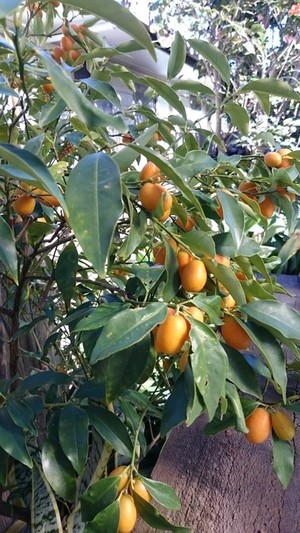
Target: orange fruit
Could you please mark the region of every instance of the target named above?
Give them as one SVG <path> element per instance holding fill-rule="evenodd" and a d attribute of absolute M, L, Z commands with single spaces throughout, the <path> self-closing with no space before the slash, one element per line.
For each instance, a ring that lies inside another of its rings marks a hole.
<path fill-rule="evenodd" d="M 60 45 L 64 52 L 69 52 L 73 47 L 75 42 L 73 38 L 72 37 L 68 35 L 65 35 L 61 38 Z"/>
<path fill-rule="evenodd" d="M 241 182 L 238 188 L 241 192 L 245 194 L 250 198 L 255 199 L 255 195 L 258 193 L 257 188 L 255 183 L 251 181 L 247 182 Z"/>
<path fill-rule="evenodd" d="M 164 222 L 169 218 L 171 213 L 171 209 L 168 209 L 164 211 L 162 216 L 161 216 L 157 219 L 161 222 Z"/>
<path fill-rule="evenodd" d="M 185 351 L 181 356 L 179 360 L 178 367 L 181 373 L 183 373 L 184 372 L 188 362 L 189 351 Z"/>
<path fill-rule="evenodd" d="M 174 355 L 180 351 L 183 345 L 187 338 L 188 334 L 188 325 L 185 319 L 182 315 L 168 314 L 164 322 L 160 324 L 157 330 L 154 342 L 154 346 L 157 352 L 162 353 L 169 355 Z"/>
<path fill-rule="evenodd" d="M 249 431 L 245 436 L 248 441 L 254 444 L 260 444 L 268 439 L 271 431 L 271 417 L 268 411 L 261 407 L 257 407 L 245 420 L 246 425 Z"/>
<path fill-rule="evenodd" d="M 51 3 L 53 7 L 59 7 L 60 4 L 61 3 L 55 0 L 51 0 L 51 2 L 49 3 Z"/>
<path fill-rule="evenodd" d="M 119 516 L 119 520 L 118 533 L 131 533 L 135 525 L 137 518 L 137 511 L 132 496 L 128 494 L 122 494 L 119 500 L 119 509 L 120 513 Z"/>
<path fill-rule="evenodd" d="M 35 206 L 35 200 L 32 196 L 24 194 L 21 194 L 16 200 L 12 202 L 12 205 L 14 209 L 19 215 L 23 216 L 27 216 L 31 215 L 34 210 Z"/>
<path fill-rule="evenodd" d="M 195 221 L 192 216 L 188 215 L 186 219 L 185 224 L 178 216 L 176 219 L 176 223 L 180 228 L 185 230 L 186 231 L 190 231 L 196 225 Z"/>
<path fill-rule="evenodd" d="M 293 439 L 295 435 L 295 426 L 290 416 L 285 412 L 281 410 L 277 410 L 271 413 L 271 417 L 272 427 L 275 434 L 282 440 L 287 441 Z"/>
<path fill-rule="evenodd" d="M 267 218 L 271 218 L 275 210 L 275 206 L 270 197 L 271 196 L 265 195 L 265 199 L 261 202 L 259 204 L 262 215 L 266 217 Z"/>
<path fill-rule="evenodd" d="M 153 252 L 155 263 L 163 265 L 165 264 L 166 254 L 166 249 L 164 245 L 165 244 L 159 243 L 154 247 Z M 177 249 L 177 244 L 175 240 L 171 238 L 167 240 L 169 241 L 168 242 L 174 250 L 175 252 Z"/>
<path fill-rule="evenodd" d="M 172 196 L 166 188 L 161 185 L 157 183 L 153 183 L 147 182 L 142 187 L 139 192 L 139 199 L 142 205 L 146 210 L 151 211 L 155 211 L 159 205 L 162 196 L 164 195 L 162 204 L 164 212 L 170 210 L 172 206 Z"/>
<path fill-rule="evenodd" d="M 282 159 L 282 161 L 279 168 L 287 168 L 293 165 L 293 159 L 292 157 L 288 155 L 291 151 L 290 149 L 280 149 L 276 152 L 281 155 Z"/>
<path fill-rule="evenodd" d="M 193 260 L 193 255 L 188 252 L 183 250 L 179 250 L 177 254 L 178 267 L 179 271 L 180 273 L 184 267 Z"/>
<path fill-rule="evenodd" d="M 222 206 L 218 197 L 217 195 L 215 198 L 217 202 L 218 206 L 216 209 L 216 211 L 219 217 L 223 219 L 224 215 Z M 221 191 L 232 196 L 234 195 L 229 190 L 225 189 L 221 189 Z"/>
<path fill-rule="evenodd" d="M 251 344 L 251 340 L 249 336 L 246 332 L 232 316 L 225 315 L 223 319 L 223 323 L 221 327 L 221 333 L 225 342 L 230 346 L 238 350 L 244 350 L 248 348 Z"/>
<path fill-rule="evenodd" d="M 158 166 L 153 163 L 153 162 L 150 161 L 146 163 L 146 164 L 142 169 L 140 173 L 140 180 L 143 181 L 150 180 L 154 182 L 160 182 L 163 177 L 160 170 Z"/>
<path fill-rule="evenodd" d="M 53 83 L 49 82 L 50 83 L 46 83 L 42 85 L 42 87 L 45 93 L 47 94 L 51 94 L 54 90 L 55 89 Z"/>
<path fill-rule="evenodd" d="M 64 51 L 61 47 L 57 46 L 56 47 L 55 46 L 51 52 L 51 57 L 58 63 L 60 63 L 62 59 L 63 60 L 65 56 L 65 52 Z"/>
<path fill-rule="evenodd" d="M 230 267 L 230 259 L 227 257 L 220 254 L 216 254 L 214 259 L 215 259 L 217 263 L 221 264 L 227 267 Z"/>
<path fill-rule="evenodd" d="M 204 320 L 204 312 L 197 307 L 195 306 L 185 307 L 185 311 L 195 319 L 201 322 L 205 321 Z M 188 317 L 186 320 L 188 321 Z M 189 328 L 190 330 L 190 326 L 189 324 Z"/>
<path fill-rule="evenodd" d="M 110 473 L 108 477 L 115 477 L 119 476 L 120 477 L 120 481 L 118 490 L 118 494 L 125 488 L 128 482 L 129 478 L 129 471 L 128 466 L 122 465 L 117 467 Z"/>
<path fill-rule="evenodd" d="M 128 132 L 124 134 L 122 138 L 122 142 L 125 143 L 129 143 L 133 142 L 134 139 L 133 139 L 132 135 Z"/>
<path fill-rule="evenodd" d="M 264 155 L 264 162 L 266 165 L 267 166 L 273 168 L 279 168 L 281 165 L 282 161 L 282 157 L 279 152 L 268 152 L 268 153 Z"/>
<path fill-rule="evenodd" d="M 180 273 L 181 282 L 183 289 L 189 292 L 198 292 L 202 290 L 206 283 L 207 279 L 207 272 L 204 264 L 201 260 L 193 259 L 184 267 Z"/>
<path fill-rule="evenodd" d="M 246 280 L 247 278 L 245 274 L 241 271 L 237 271 L 235 274 L 238 279 L 242 281 Z"/>
<path fill-rule="evenodd" d="M 71 60 L 75 62 L 81 55 L 81 52 L 79 50 L 75 49 L 71 49 L 69 52 L 69 56 Z"/>
<path fill-rule="evenodd" d="M 140 478 L 134 478 L 131 483 L 130 490 L 131 494 L 135 493 L 148 502 L 150 502 L 152 498 L 150 494 L 146 488 L 143 482 Z"/>
<path fill-rule="evenodd" d="M 233 295 L 229 294 L 222 298 L 222 302 L 221 307 L 229 311 L 231 311 L 235 308 L 236 304 L 236 302 L 232 296 Z"/>
<path fill-rule="evenodd" d="M 61 205 L 60 204 L 57 198 L 45 191 L 39 188 L 34 188 L 32 192 L 36 195 L 41 203 L 46 206 L 51 207 L 58 207 Z"/>
<path fill-rule="evenodd" d="M 154 132 L 153 137 L 154 142 L 158 142 L 163 140 L 163 138 L 160 132 L 159 131 L 155 131 L 157 132 Z"/>

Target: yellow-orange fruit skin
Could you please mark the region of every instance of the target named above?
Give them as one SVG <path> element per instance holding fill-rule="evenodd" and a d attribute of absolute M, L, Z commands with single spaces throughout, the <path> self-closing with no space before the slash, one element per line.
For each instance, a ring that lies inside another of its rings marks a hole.
<path fill-rule="evenodd" d="M 176 224 L 182 229 L 186 231 L 190 231 L 196 225 L 195 221 L 192 216 L 188 215 L 186 219 L 185 224 L 178 216 L 176 219 Z"/>
<path fill-rule="evenodd" d="M 266 195 L 264 200 L 261 202 L 259 204 L 262 215 L 266 217 L 267 218 L 271 218 L 275 210 L 275 206 L 271 199 L 268 195 Z"/>
<path fill-rule="evenodd" d="M 81 52 L 79 50 L 75 49 L 71 49 L 69 52 L 69 56 L 71 60 L 75 62 L 81 55 Z"/>
<path fill-rule="evenodd" d="M 193 259 L 184 267 L 180 273 L 181 282 L 183 289 L 189 292 L 198 292 L 202 290 L 206 283 L 207 279 L 207 272 L 204 264 L 201 260 Z"/>
<path fill-rule="evenodd" d="M 166 248 L 164 244 L 160 243 L 158 243 L 153 249 L 153 254 L 155 261 L 155 263 L 163 265 L 165 264 L 166 256 Z M 177 245 L 176 241 L 172 238 L 171 238 L 167 241 L 176 253 L 177 247 Z"/>
<path fill-rule="evenodd" d="M 135 525 L 137 518 L 137 511 L 132 496 L 128 494 L 125 494 L 120 497 L 119 504 L 120 513 L 119 520 L 118 533 L 131 533 Z"/>
<path fill-rule="evenodd" d="M 54 91 L 54 87 L 53 83 L 49 82 L 50 83 L 46 83 L 42 85 L 42 87 L 44 91 L 46 94 L 50 94 Z"/>
<path fill-rule="evenodd" d="M 295 435 L 295 426 L 292 420 L 288 414 L 281 410 L 277 410 L 273 412 L 272 411 L 271 416 L 272 428 L 277 437 L 284 441 L 288 441 L 293 439 Z"/>
<path fill-rule="evenodd" d="M 57 207 L 61 206 L 57 198 L 45 191 L 39 188 L 34 188 L 32 191 L 38 198 L 41 203 L 46 206 Z"/>
<path fill-rule="evenodd" d="M 269 412 L 265 409 L 261 407 L 257 407 L 246 419 L 245 422 L 247 427 L 249 431 L 245 436 L 248 441 L 254 444 L 261 444 L 269 438 L 271 430 L 271 417 Z"/>
<path fill-rule="evenodd" d="M 178 367 L 180 372 L 183 373 L 185 371 L 188 361 L 188 356 L 189 354 L 186 350 L 181 356 L 179 360 Z"/>
<path fill-rule="evenodd" d="M 177 258 L 179 273 L 182 272 L 183 268 L 189 263 L 193 260 L 193 256 L 190 253 L 183 250 L 179 250 L 177 254 Z"/>
<path fill-rule="evenodd" d="M 122 465 L 117 467 L 110 473 L 108 477 L 115 477 L 119 476 L 120 477 L 120 481 L 119 485 L 118 492 L 119 493 L 125 488 L 128 482 L 129 478 L 128 466 Z"/>
<path fill-rule="evenodd" d="M 236 301 L 234 299 L 231 294 L 229 294 L 222 298 L 222 302 L 221 307 L 228 310 L 228 311 L 232 311 L 236 305 Z"/>
<path fill-rule="evenodd" d="M 130 489 L 131 494 L 135 493 L 148 502 L 150 502 L 152 498 L 150 494 L 146 488 L 142 480 L 138 478 L 134 479 L 131 484 Z"/>
<path fill-rule="evenodd" d="M 35 206 L 35 199 L 29 195 L 23 194 L 15 200 L 12 204 L 13 207 L 16 212 L 17 213 L 22 216 L 28 216 L 32 214 L 34 210 Z"/>
<path fill-rule="evenodd" d="M 230 267 L 230 258 L 227 257 L 220 254 L 216 254 L 215 257 L 215 261 L 218 263 L 223 265 L 227 267 Z"/>
<path fill-rule="evenodd" d="M 163 206 L 163 211 L 165 212 L 171 209 L 172 205 L 172 196 L 166 188 L 157 183 L 153 183 L 147 182 L 142 187 L 139 192 L 139 199 L 143 207 L 147 210 L 152 212 L 156 210 L 160 202 L 162 195 L 164 195 L 162 206 Z"/>
<path fill-rule="evenodd" d="M 273 168 L 279 168 L 282 162 L 282 156 L 277 152 L 268 152 L 264 157 L 264 162 L 266 165 L 267 166 Z"/>
<path fill-rule="evenodd" d="M 68 36 L 64 36 L 61 38 L 60 45 L 64 52 L 69 52 L 73 47 L 75 42 L 73 38 L 67 35 Z"/>
<path fill-rule="evenodd" d="M 251 345 L 251 340 L 249 336 L 246 332 L 238 323 L 232 316 L 225 315 L 223 321 L 223 323 L 221 327 L 221 331 L 224 341 L 230 346 L 238 350 L 246 349 Z"/>
<path fill-rule="evenodd" d="M 188 326 L 187 322 L 183 316 L 179 315 L 171 314 L 173 315 L 168 315 L 164 322 L 160 324 L 157 330 L 154 341 L 154 347 L 158 353 L 164 353 L 168 355 L 174 355 L 180 351 L 183 345 L 187 338 L 188 334 Z"/>
<path fill-rule="evenodd" d="M 287 168 L 293 165 L 293 158 L 287 154 L 290 154 L 291 150 L 289 149 L 280 149 L 276 152 L 281 155 L 282 159 L 282 161 L 279 168 Z"/>
<path fill-rule="evenodd" d="M 254 199 L 258 191 L 257 190 L 256 183 L 251 181 L 247 182 L 241 182 L 238 188 L 241 192 L 245 194 L 250 198 Z"/>
<path fill-rule="evenodd" d="M 164 211 L 162 216 L 161 216 L 157 219 L 161 222 L 164 222 L 170 217 L 171 213 L 171 209 L 168 209 Z"/>
<path fill-rule="evenodd" d="M 139 176 L 141 181 L 151 180 L 154 182 L 161 181 L 161 172 L 158 166 L 153 163 L 153 162 L 150 161 L 146 163 L 146 164 L 142 169 Z"/>

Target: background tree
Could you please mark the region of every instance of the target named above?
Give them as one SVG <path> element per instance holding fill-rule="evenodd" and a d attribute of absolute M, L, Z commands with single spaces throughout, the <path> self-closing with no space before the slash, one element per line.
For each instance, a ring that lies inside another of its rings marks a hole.
<path fill-rule="evenodd" d="M 275 294 L 284 291 L 271 273 L 278 260 L 273 248 L 257 241 L 257 226 L 265 239 L 275 213 L 281 213 L 291 228 L 298 212 L 299 151 L 274 152 L 266 159 L 263 153 L 228 158 L 222 138 L 188 119 L 181 92 L 192 91 L 214 97 L 214 91 L 205 84 L 176 79 L 185 62 L 185 42 L 178 32 L 174 38 L 165 82 L 149 75 L 139 76 L 118 63 L 118 55 L 145 49 L 155 58 L 155 50 L 146 29 L 128 10 L 112 0 L 107 4 L 77 0 L 41 2 L 3 1 L 0 7 L 1 33 L 0 199 L 1 339 L 4 362 L 1 366 L 0 455 L 1 513 L 29 523 L 33 532 L 45 527 L 50 531 L 128 533 L 133 529 L 137 513 L 151 526 L 181 533 L 189 529 L 171 524 L 155 509 L 156 502 L 173 510 L 181 507 L 173 488 L 144 477 L 143 460 L 158 441 L 183 421 L 189 425 L 204 412 L 214 433 L 231 425 L 254 442 L 268 437 L 273 426 L 274 469 L 285 487 L 291 478 L 294 453 L 293 426 L 287 412 L 299 410 L 299 394 L 288 386 L 298 369 L 300 318 L 297 312 L 277 300 Z M 245 132 L 250 120 L 240 101 L 253 90 L 264 102 L 274 97 L 299 103 L 299 92 L 282 80 L 259 79 L 234 88 L 229 63 L 216 47 L 195 39 L 193 44 L 222 80 L 218 112 L 228 112 L 235 126 Z M 130 39 L 116 48 L 106 46 L 92 26 L 104 18 L 129 33 Z M 150 105 L 134 103 L 126 108 L 114 88 L 114 79 L 121 80 L 135 94 L 137 85 L 143 85 Z M 156 116 L 151 101 L 159 95 L 175 110 L 166 118 Z M 271 415 L 282 407 L 284 432 L 278 432 Z M 221 148 L 217 159 L 208 154 L 211 141 Z M 105 113 L 98 104 L 99 100 L 113 104 L 113 113 Z M 251 340 L 258 347 L 258 356 L 249 351 Z M 52 35 L 59 35 L 61 46 L 53 46 Z M 291 360 L 286 361 L 284 346 L 291 350 Z M 197 134 L 204 136 L 203 146 L 199 149 Z M 263 429 L 259 423 L 253 423 L 262 412 Z M 276 393 L 276 400 L 269 401 L 268 391 Z"/>

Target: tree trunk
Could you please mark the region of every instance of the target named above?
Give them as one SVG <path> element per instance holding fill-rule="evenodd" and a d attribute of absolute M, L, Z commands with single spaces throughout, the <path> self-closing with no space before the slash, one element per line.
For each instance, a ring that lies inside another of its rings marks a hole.
<path fill-rule="evenodd" d="M 182 511 L 165 513 L 173 523 L 189 526 L 193 533 L 294 533 L 300 532 L 300 516 L 299 497 L 300 463 L 298 459 L 300 450 L 300 417 L 295 417 L 296 428 L 295 451 L 296 464 L 294 473 L 288 488 L 284 491 L 272 469 L 272 455 L 271 444 L 269 440 L 260 445 L 251 445 L 243 435 L 232 429 L 213 437 L 205 436 L 202 431 L 206 421 L 202 415 L 190 428 L 182 426 L 172 432 L 162 451 L 152 475 L 153 479 L 167 483 L 174 487 L 182 503 Z M 278 281 L 292 294 L 292 298 L 280 295 L 279 299 L 300 310 L 300 278 L 295 276 L 278 276 Z M 140 533 L 155 532 L 140 519 L 136 529 Z"/>

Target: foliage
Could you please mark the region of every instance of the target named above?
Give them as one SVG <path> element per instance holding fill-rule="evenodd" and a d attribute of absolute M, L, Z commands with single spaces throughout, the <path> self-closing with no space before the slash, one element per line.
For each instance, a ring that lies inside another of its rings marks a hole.
<path fill-rule="evenodd" d="M 4 356 L 0 387 L 0 481 L 3 491 L 10 491 L 8 513 L 17 518 L 20 505 L 31 510 L 31 531 L 39 531 L 43 522 L 49 531 L 118 531 L 120 509 L 119 478 L 106 477 L 117 463 L 129 464 L 125 490 L 132 491 L 137 512 L 152 527 L 181 533 L 189 529 L 172 524 L 151 504 L 133 492 L 132 478 L 140 477 L 154 501 L 172 510 L 180 507 L 174 489 L 140 475 L 139 465 L 158 438 L 185 421 L 189 426 L 205 411 L 209 417 L 207 432 L 215 433 L 231 426 L 247 434 L 245 419 L 258 406 L 299 410 L 299 394 L 291 394 L 294 376 L 299 372 L 300 314 L 277 300 L 276 293 L 285 292 L 270 272 L 279 261 L 273 247 L 258 242 L 257 227 L 265 240 L 272 230 L 272 219 L 263 215 L 266 197 L 291 228 L 298 215 L 298 208 L 300 153 L 294 150 L 282 158 L 282 168 L 267 168 L 261 151 L 247 156 L 227 156 L 221 137 L 187 118 L 181 90 L 211 98 L 211 89 L 200 82 L 174 79 L 184 66 L 185 40 L 176 33 L 164 82 L 152 76 L 140 76 L 118 63 L 118 57 L 145 47 L 153 57 L 156 52 L 143 25 L 117 2 L 101 3 L 91 0 L 55 2 L 1 2 L 1 25 L 0 210 L 1 339 Z M 219 92 L 218 112 L 231 114 L 234 125 L 244 131 L 248 122 L 241 106 L 244 96 L 254 92 L 263 102 L 300 101 L 300 93 L 283 79 L 258 79 L 231 91 L 233 67 L 222 52 L 207 41 L 194 39 L 193 44 L 228 88 Z M 287 486 L 293 470 L 293 444 L 273 437 L 274 468 L 283 485 Z M 220 327 L 228 314 L 258 348 L 243 353 L 221 339 Z M 175 355 L 168 348 L 169 337 L 178 335 L 177 328 L 165 337 L 166 353 L 155 353 L 155 336 L 160 325 L 180 313 L 181 347 Z M 92 26 L 102 18 L 120 26 L 133 38 L 113 49 L 103 42 Z M 140 170 L 148 159 L 158 171 L 146 180 L 159 195 L 155 205 L 147 210 L 139 200 Z M 125 108 L 113 84 L 120 79 L 134 95 L 138 84 L 144 86 L 150 105 L 135 103 Z M 191 294 L 182 288 L 181 274 L 190 262 L 197 281 L 201 271 L 201 290 Z M 150 104 L 158 94 L 175 110 L 167 118 L 158 117 Z M 59 50 L 51 45 L 50 37 L 62 32 L 66 34 Z M 221 148 L 216 159 L 207 154 L 212 140 Z M 113 105 L 113 113 L 103 112 L 98 100 Z M 251 179 L 254 193 L 238 187 Z M 163 210 L 171 192 L 172 210 Z M 190 304 L 202 311 L 196 316 L 189 312 Z M 163 250 L 159 261 L 154 249 L 157 244 Z M 271 404 L 266 399 L 266 391 L 274 396 Z M 292 355 L 287 359 L 284 348 L 288 347 Z M 200 147 L 196 135 L 205 137 Z"/>

